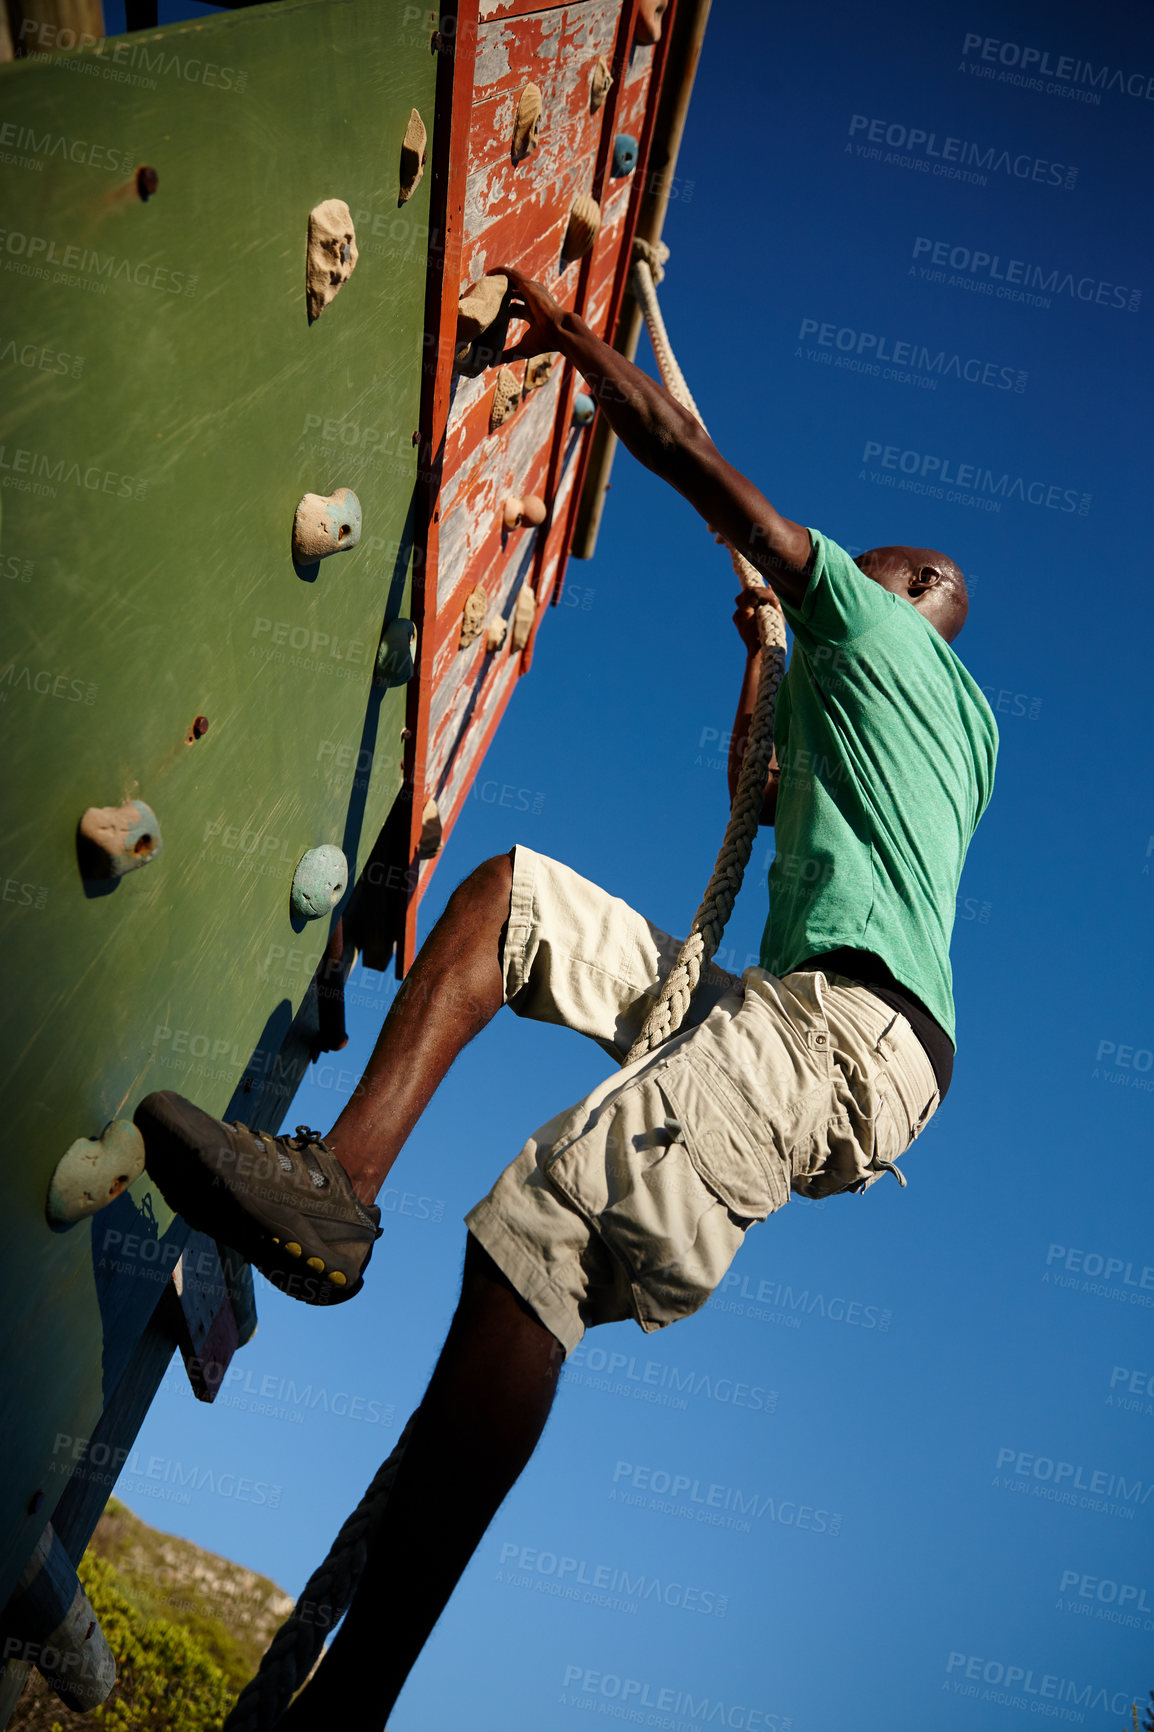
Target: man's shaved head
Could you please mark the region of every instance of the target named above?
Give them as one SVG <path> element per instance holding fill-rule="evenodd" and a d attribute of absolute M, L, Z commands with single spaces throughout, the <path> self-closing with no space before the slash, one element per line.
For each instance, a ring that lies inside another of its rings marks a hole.
<path fill-rule="evenodd" d="M 891 592 L 907 598 L 947 642 L 952 642 L 964 626 L 968 612 L 968 594 L 963 574 L 953 560 L 936 550 L 903 546 L 891 546 L 868 550 L 855 561 L 865 575 Z"/>

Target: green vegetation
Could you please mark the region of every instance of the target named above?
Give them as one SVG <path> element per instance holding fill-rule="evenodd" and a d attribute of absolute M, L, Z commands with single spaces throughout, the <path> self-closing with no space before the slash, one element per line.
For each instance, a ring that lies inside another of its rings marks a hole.
<path fill-rule="evenodd" d="M 268 1642 L 293 1603 L 272 1582 L 193 1545 L 150 1528 L 123 1505 L 111 1499 L 78 1572 L 117 1662 L 118 1681 L 107 1702 L 88 1715 L 67 1711 L 35 1672 L 9 1724 L 11 1732 L 80 1732 L 97 1726 L 113 1732 L 218 1732 L 241 1686 L 251 1677 Z"/>

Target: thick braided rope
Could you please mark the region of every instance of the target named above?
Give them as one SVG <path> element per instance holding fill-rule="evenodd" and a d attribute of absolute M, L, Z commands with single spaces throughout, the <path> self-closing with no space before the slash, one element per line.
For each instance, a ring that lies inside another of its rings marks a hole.
<path fill-rule="evenodd" d="M 342 1526 L 325 1559 L 306 1584 L 292 1612 L 274 1636 L 256 1674 L 245 1687 L 224 1724 L 223 1732 L 270 1732 L 311 1672 L 325 1640 L 347 1609 L 364 1568 L 369 1538 L 381 1519 L 417 1415 L 413 1413 L 392 1452 L 375 1475 L 361 1501 Z"/>
<path fill-rule="evenodd" d="M 684 944 L 625 1062 L 630 1064 L 666 1040 L 681 1025 L 705 965 L 715 953 L 739 891 L 756 836 L 772 752 L 776 695 L 785 670 L 784 622 L 778 608 L 764 605 L 757 610 L 761 646 L 759 688 L 730 818 L 709 884 Z M 654 272 L 660 273 L 668 251 L 663 244 L 634 243 L 633 286 L 645 318 L 663 382 L 675 399 L 705 426 L 674 357 L 655 292 Z M 764 588 L 764 579 L 747 560 L 731 547 L 732 566 L 744 588 Z"/>

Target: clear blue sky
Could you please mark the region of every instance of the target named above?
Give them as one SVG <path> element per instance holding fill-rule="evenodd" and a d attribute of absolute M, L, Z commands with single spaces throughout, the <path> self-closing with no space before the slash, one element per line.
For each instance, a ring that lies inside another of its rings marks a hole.
<path fill-rule="evenodd" d="M 724 1290 L 696 1317 L 654 1337 L 626 1324 L 594 1332 L 574 1358 L 539 1452 L 496 1520 L 392 1717 L 393 1732 L 579 1729 L 583 1710 L 662 1701 L 666 1725 L 752 1728 L 878 1732 L 1024 1727 L 1037 1719 L 1112 1732 L 1154 1683 L 1154 1180 L 1154 1014 L 1148 985 L 1154 875 L 1148 502 L 1154 19 L 1128 4 L 833 4 L 813 10 L 720 0 L 709 27 L 665 232 L 672 254 L 662 298 L 677 351 L 717 444 L 783 511 L 858 550 L 890 541 L 943 547 L 970 576 L 974 606 L 957 648 L 1000 714 L 999 784 L 966 866 L 954 943 L 960 1051 L 951 1097 L 907 1164 L 910 1186 L 790 1208 L 751 1234 Z M 566 861 L 675 931 L 692 917 L 727 816 L 723 755 L 742 666 L 729 564 L 689 508 L 621 452 L 594 561 L 575 563 L 438 871 L 422 930 L 474 863 L 519 841 Z M 421 1395 L 456 1300 L 466 1212 L 538 1124 L 605 1076 L 606 1057 L 574 1036 L 507 1017 L 465 1052 L 397 1165 L 366 1293 L 330 1316 L 288 1303 L 258 1279 L 261 1326 L 214 1409 L 197 1405 L 174 1368 L 140 1436 L 139 1453 L 246 1475 L 278 1489 L 279 1508 L 201 1492 L 185 1506 L 150 1496 L 139 1472 L 120 1491 L 144 1516 L 299 1589 Z M 350 1047 L 319 1064 L 289 1118 L 327 1127 L 372 1043 L 396 983 L 357 968 L 350 984 Z M 763 832 L 725 947 L 739 971 L 758 951 L 772 832 Z M 622 1611 L 555 1589 L 643 1576 L 651 1596 Z M 1083 61 L 1131 81 L 1086 104 L 1068 96 Z M 899 343 L 945 359 L 901 360 L 934 387 L 883 376 Z M 701 1519 L 720 1507 L 740 1496 L 748 1532 Z M 649 1501 L 679 1475 L 692 1489 Z"/>

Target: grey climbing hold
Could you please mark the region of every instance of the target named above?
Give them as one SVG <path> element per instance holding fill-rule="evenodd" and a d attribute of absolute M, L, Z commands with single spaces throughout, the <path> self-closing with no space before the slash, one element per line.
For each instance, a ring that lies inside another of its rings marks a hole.
<path fill-rule="evenodd" d="M 93 880 L 117 879 L 152 862 L 162 849 L 162 838 L 155 812 L 142 800 L 130 800 L 118 807 L 88 808 L 79 822 L 78 849 L 83 877 Z"/>
<path fill-rule="evenodd" d="M 295 870 L 291 890 L 291 905 L 296 914 L 307 919 L 316 919 L 330 913 L 344 895 L 348 880 L 348 865 L 342 850 L 334 845 L 327 844 L 309 850 L 302 857 Z"/>
<path fill-rule="evenodd" d="M 388 688 L 404 685 L 413 677 L 415 666 L 414 658 L 417 641 L 417 628 L 411 620 L 399 616 L 386 626 L 378 649 L 373 679 L 375 685 Z"/>
<path fill-rule="evenodd" d="M 596 406 L 593 398 L 585 392 L 576 392 L 573 401 L 571 418 L 573 426 L 584 426 L 589 424 L 594 418 Z"/>
<path fill-rule="evenodd" d="M 292 535 L 292 555 L 299 563 L 310 564 L 338 552 L 351 550 L 358 545 L 362 528 L 362 512 L 358 496 L 349 488 L 337 488 L 330 497 L 307 493 L 300 501 L 295 511 Z"/>
<path fill-rule="evenodd" d="M 145 1169 L 145 1148 L 141 1133 L 131 1121 L 119 1119 L 110 1122 L 98 1138 L 79 1138 L 71 1144 L 56 1166 L 50 1183 L 46 1206 L 46 1217 L 52 1225 L 62 1227 L 91 1216 L 119 1196 Z"/>
<path fill-rule="evenodd" d="M 314 207 L 309 216 L 306 258 L 306 300 L 309 322 L 314 322 L 339 292 L 355 268 L 358 256 L 353 220 L 347 203 L 336 198 L 326 200 Z"/>
<path fill-rule="evenodd" d="M 401 147 L 399 201 L 402 205 L 411 198 L 422 178 L 427 152 L 427 129 L 417 109 L 413 107 Z"/>
<path fill-rule="evenodd" d="M 612 170 L 612 175 L 617 178 L 631 174 L 636 166 L 639 152 L 638 140 L 627 132 L 615 136 Z"/>

